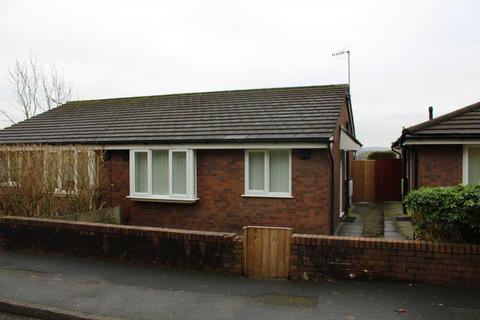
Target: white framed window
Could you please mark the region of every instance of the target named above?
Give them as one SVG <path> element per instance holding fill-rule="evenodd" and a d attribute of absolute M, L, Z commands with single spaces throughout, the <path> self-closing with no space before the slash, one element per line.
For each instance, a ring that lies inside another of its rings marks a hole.
<path fill-rule="evenodd" d="M 43 167 L 38 170 L 43 171 L 44 181 L 47 187 L 52 186 L 55 193 L 60 194 L 74 193 L 78 191 L 79 185 L 86 183 L 92 186 L 98 183 L 97 153 L 93 150 L 84 150 L 80 151 L 75 149 L 73 150 L 58 150 L 54 151 L 50 150 L 42 151 L 17 151 L 7 152 L 5 158 L 0 159 L 0 184 L 3 186 L 16 186 L 20 179 L 22 167 L 22 161 L 36 161 L 28 159 L 35 159 L 43 161 Z"/>
<path fill-rule="evenodd" d="M 463 154 L 463 184 L 480 184 L 480 145 L 464 145 Z"/>
<path fill-rule="evenodd" d="M 245 150 L 245 192 L 244 196 L 273 197 L 291 197 L 291 149 L 272 149 L 270 150 Z"/>
<path fill-rule="evenodd" d="M 196 195 L 196 167 L 194 151 L 190 149 L 135 149 L 130 151 L 130 198 L 147 201 L 188 202 L 193 202 L 197 200 Z"/>
<path fill-rule="evenodd" d="M 98 178 L 97 155 L 94 150 L 82 150 L 80 151 L 75 149 L 73 150 L 46 151 L 44 153 L 44 165 L 45 183 L 49 181 L 48 175 L 51 175 L 56 184 L 55 192 L 59 194 L 67 194 L 76 193 L 80 186 L 87 184 L 94 186 L 99 183 Z"/>
<path fill-rule="evenodd" d="M 0 178 L 2 186 L 16 186 L 18 182 L 20 174 L 21 166 L 21 159 L 18 153 L 11 152 L 4 154 L 5 158 L 0 159 Z"/>

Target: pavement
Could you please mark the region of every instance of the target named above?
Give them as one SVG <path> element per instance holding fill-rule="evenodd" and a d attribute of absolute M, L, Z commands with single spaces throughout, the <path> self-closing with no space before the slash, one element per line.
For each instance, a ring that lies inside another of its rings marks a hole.
<path fill-rule="evenodd" d="M 7 299 L 81 312 L 127 319 L 210 319 L 276 319 L 349 319 L 454 319 L 459 320 L 480 319 L 480 289 L 456 288 L 395 282 L 353 281 L 294 282 L 286 280 L 278 281 L 259 280 L 219 274 L 132 264 L 56 255 L 0 250 L 0 299 Z"/>
<path fill-rule="evenodd" d="M 363 228 L 365 223 L 365 219 L 368 209 L 370 205 L 369 203 L 353 203 L 349 209 L 348 216 L 351 220 L 345 221 L 345 220 L 340 223 L 337 229 L 335 234 L 340 236 L 363 237 Z"/>
<path fill-rule="evenodd" d="M 397 201 L 388 201 L 380 205 L 372 203 L 353 203 L 349 211 L 348 217 L 355 220 L 341 222 L 336 232 L 336 235 L 343 236 L 349 236 L 360 237 L 364 236 L 365 228 L 365 224 L 368 223 L 367 218 L 369 210 L 382 210 L 384 217 L 383 232 L 384 234 L 382 238 L 388 239 L 399 240 L 413 239 L 413 230 L 411 222 L 409 220 L 405 220 L 406 217 L 403 213 L 403 208 L 401 202 Z"/>
<path fill-rule="evenodd" d="M 393 201 L 384 202 L 384 237 L 387 239 L 397 239 L 395 240 L 413 239 L 413 229 L 412 224 L 410 220 L 403 220 L 407 217 L 403 212 L 403 208 L 401 202 Z"/>

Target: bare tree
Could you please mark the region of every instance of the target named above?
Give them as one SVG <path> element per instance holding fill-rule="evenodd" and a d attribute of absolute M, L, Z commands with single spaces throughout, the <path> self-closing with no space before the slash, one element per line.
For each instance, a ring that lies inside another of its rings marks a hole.
<path fill-rule="evenodd" d="M 44 95 L 46 111 L 58 106 L 64 103 L 70 99 L 72 95 L 72 90 L 69 84 L 65 80 L 62 75 L 58 73 L 57 69 L 53 68 L 52 69 L 49 75 L 43 74 L 42 79 L 42 86 Z"/>
<path fill-rule="evenodd" d="M 38 114 L 56 107 L 64 103 L 70 99 L 72 95 L 72 90 L 70 84 L 66 82 L 62 75 L 54 68 L 48 73 L 39 65 L 37 59 L 31 56 L 28 60 L 22 61 L 17 60 L 9 70 L 9 76 L 11 81 L 14 86 L 14 95 L 16 107 L 21 113 L 23 119 L 28 119 Z M 15 123 L 13 116 L 3 109 L 0 109 L 0 113 L 13 123 Z"/>

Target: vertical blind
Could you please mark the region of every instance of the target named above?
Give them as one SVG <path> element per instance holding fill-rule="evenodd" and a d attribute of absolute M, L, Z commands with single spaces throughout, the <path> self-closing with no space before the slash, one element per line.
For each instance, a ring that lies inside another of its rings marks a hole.
<path fill-rule="evenodd" d="M 135 152 L 135 192 L 144 193 L 148 192 L 148 152 Z"/>
<path fill-rule="evenodd" d="M 172 152 L 172 194 L 187 194 L 187 184 L 186 180 L 187 176 L 186 173 L 187 169 L 186 165 L 186 152 Z"/>
<path fill-rule="evenodd" d="M 290 169 L 289 166 L 289 150 L 271 150 L 269 153 L 269 186 L 270 192 L 289 192 Z"/>
<path fill-rule="evenodd" d="M 480 182 L 480 148 L 469 148 L 468 151 L 468 183 L 471 184 L 479 184 Z"/>
<path fill-rule="evenodd" d="M 265 153 L 261 152 L 248 152 L 249 170 L 249 190 L 265 190 Z"/>
<path fill-rule="evenodd" d="M 152 152 L 152 193 L 159 195 L 167 195 L 169 192 L 169 173 L 168 169 L 169 163 L 168 150 L 156 150 Z"/>

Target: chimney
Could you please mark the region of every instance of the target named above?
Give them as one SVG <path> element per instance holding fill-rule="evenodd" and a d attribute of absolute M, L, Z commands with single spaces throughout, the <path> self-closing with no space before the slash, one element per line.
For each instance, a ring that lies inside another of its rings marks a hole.
<path fill-rule="evenodd" d="M 431 106 L 430 105 L 428 109 L 429 113 L 429 120 L 432 120 L 433 118 L 433 107 Z"/>

